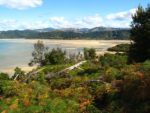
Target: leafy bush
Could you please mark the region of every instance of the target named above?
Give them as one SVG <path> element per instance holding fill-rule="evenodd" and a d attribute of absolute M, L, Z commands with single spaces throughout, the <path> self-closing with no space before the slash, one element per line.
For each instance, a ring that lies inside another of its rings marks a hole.
<path fill-rule="evenodd" d="M 96 50 L 93 48 L 84 48 L 84 58 L 87 60 L 91 60 L 95 59 L 96 55 Z"/>
<path fill-rule="evenodd" d="M 59 78 L 61 79 L 53 80 L 51 83 L 51 88 L 54 89 L 64 89 L 70 87 L 72 83 L 72 80 L 65 78 Z"/>
<path fill-rule="evenodd" d="M 107 69 L 105 73 L 105 77 L 104 75 L 106 81 L 109 82 L 110 82 L 115 79 L 123 79 L 123 76 L 120 71 L 116 68 L 111 67 Z"/>
<path fill-rule="evenodd" d="M 45 80 L 45 75 L 48 73 L 55 73 L 66 68 L 72 64 L 66 64 L 48 65 L 41 67 L 37 68 L 37 72 L 31 79 L 28 83 L 24 83 L 10 79 L 5 74 L 1 73 L 0 76 L 0 112 L 21 113 L 149 113 L 150 109 L 150 95 L 150 71 L 150 61 L 148 60 L 143 63 L 134 64 L 130 65 L 126 63 L 127 59 L 126 55 L 117 54 L 113 55 L 109 54 L 104 54 L 106 55 L 100 57 L 99 61 L 89 60 L 78 68 L 65 73 L 64 76 L 59 76 L 52 78 L 48 80 Z M 15 76 L 18 75 L 18 80 L 24 80 L 25 75 L 20 68 L 16 68 L 15 72 Z"/>
<path fill-rule="evenodd" d="M 9 80 L 9 75 L 5 73 L 0 73 L 0 80 Z"/>
<path fill-rule="evenodd" d="M 131 44 L 120 44 L 118 45 L 117 45 L 111 48 L 108 48 L 108 51 L 123 52 L 127 52 L 126 53 L 129 51 L 130 45 Z"/>
<path fill-rule="evenodd" d="M 53 65 L 57 64 L 61 64 L 65 63 L 66 57 L 66 52 L 61 49 L 62 48 L 56 48 L 58 49 L 53 49 L 49 52 L 45 54 L 45 61 L 44 59 L 45 64 L 53 64 Z"/>
<path fill-rule="evenodd" d="M 150 60 L 146 60 L 142 65 L 141 69 L 146 72 L 149 73 L 150 73 Z"/>
<path fill-rule="evenodd" d="M 125 55 L 117 55 L 109 54 L 105 54 L 105 55 L 100 57 L 99 60 L 102 66 L 105 67 L 110 67 L 121 68 L 125 66 L 127 62 L 127 56 Z"/>
<path fill-rule="evenodd" d="M 21 70 L 21 68 L 16 67 L 14 71 L 15 71 L 14 76 L 13 74 L 12 79 L 17 80 L 24 80 L 25 78 L 25 72 Z"/>
<path fill-rule="evenodd" d="M 0 81 L 0 94 L 1 94 L 7 97 L 16 96 L 17 96 L 19 92 L 17 91 L 19 90 L 21 85 L 16 81 L 12 81 L 4 80 L 5 81 Z"/>

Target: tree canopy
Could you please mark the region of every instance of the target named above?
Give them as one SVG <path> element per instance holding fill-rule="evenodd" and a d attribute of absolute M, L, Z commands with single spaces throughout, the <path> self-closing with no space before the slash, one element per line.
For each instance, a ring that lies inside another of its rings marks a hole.
<path fill-rule="evenodd" d="M 48 49 L 44 44 L 42 41 L 38 41 L 38 42 L 34 44 L 34 51 L 32 52 L 32 56 L 33 58 L 29 64 L 30 65 L 37 64 L 42 65 L 43 63 L 44 58 L 45 60 L 45 55 L 48 50 Z"/>
<path fill-rule="evenodd" d="M 144 9 L 140 6 L 139 6 L 137 11 L 136 12 L 134 16 L 133 14 L 132 20 L 133 18 L 131 25 L 132 29 L 131 30 L 131 39 L 133 42 L 130 48 L 129 55 L 129 61 L 130 63 L 137 62 L 142 62 L 146 60 L 146 59 L 150 59 L 150 5 L 148 5 L 148 7 Z"/>

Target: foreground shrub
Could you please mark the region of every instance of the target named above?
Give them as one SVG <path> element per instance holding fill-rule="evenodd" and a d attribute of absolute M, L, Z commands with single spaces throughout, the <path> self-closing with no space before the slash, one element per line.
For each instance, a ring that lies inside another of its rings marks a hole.
<path fill-rule="evenodd" d="M 0 73 L 0 80 L 9 80 L 9 75 L 5 73 Z"/>
<path fill-rule="evenodd" d="M 105 67 L 112 67 L 119 68 L 119 69 L 125 66 L 127 62 L 127 56 L 125 55 L 117 55 L 109 54 L 105 54 L 105 55 L 100 57 L 99 60 L 102 66 Z"/>
<path fill-rule="evenodd" d="M 117 45 L 111 48 L 108 48 L 108 51 L 123 52 L 127 53 L 129 50 L 130 44 L 121 44 Z"/>
<path fill-rule="evenodd" d="M 3 80 L 5 81 L 0 81 L 0 94 L 2 94 L 4 96 L 8 97 L 17 96 L 19 92 L 18 90 L 20 89 L 21 83 L 20 85 L 17 81 L 13 81 Z"/>

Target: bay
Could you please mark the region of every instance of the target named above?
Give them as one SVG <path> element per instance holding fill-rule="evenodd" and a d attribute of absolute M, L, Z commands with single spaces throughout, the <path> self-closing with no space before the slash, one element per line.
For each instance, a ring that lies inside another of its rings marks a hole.
<path fill-rule="evenodd" d="M 28 66 L 28 64 L 32 58 L 31 54 L 33 50 L 33 44 L 37 42 L 39 40 L 37 39 L 32 40 L 26 39 L 0 39 L 0 71 L 4 70 L 5 69 L 19 67 L 24 67 Z M 131 41 L 125 40 L 42 40 L 47 47 L 48 45 L 49 49 L 60 47 L 58 48 L 61 48 L 67 51 L 67 54 L 77 54 L 78 52 L 82 52 L 83 48 L 85 47 L 94 48 L 98 51 L 106 51 L 107 49 L 108 48 L 118 44 L 124 43 L 128 43 Z"/>

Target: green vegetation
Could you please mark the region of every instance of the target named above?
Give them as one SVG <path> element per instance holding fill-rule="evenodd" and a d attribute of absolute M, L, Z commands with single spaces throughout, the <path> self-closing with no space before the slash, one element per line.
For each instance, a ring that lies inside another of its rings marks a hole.
<path fill-rule="evenodd" d="M 13 80 L 23 80 L 25 76 L 25 72 L 20 69 L 21 68 L 16 67 L 14 71 L 15 71 L 13 76 L 12 77 Z"/>
<path fill-rule="evenodd" d="M 55 73 L 64 69 L 74 64 L 67 64 L 47 65 L 37 68 L 37 72 L 26 84 L 21 81 L 30 75 L 29 74 L 25 74 L 18 68 L 14 69 L 16 70 L 15 75 L 19 75 L 16 80 L 8 78 L 8 75 L 1 73 L 0 76 L 0 112 L 17 113 L 46 113 L 94 113 L 149 113 L 150 109 L 149 103 L 150 77 L 149 75 L 150 71 L 150 61 L 148 60 L 142 63 L 127 65 L 127 56 L 118 54 L 114 55 L 110 54 L 106 54 L 103 56 L 99 57 L 99 60 L 89 60 L 78 68 L 66 72 L 62 75 L 50 79 L 46 79 L 45 76 L 50 73 Z"/>
<path fill-rule="evenodd" d="M 70 60 L 68 58 L 67 60 L 66 52 L 59 48 L 55 49 L 52 49 L 50 52 L 47 47 L 46 48 L 42 41 L 38 41 L 38 42 L 34 44 L 34 51 L 32 52 L 32 56 L 33 58 L 29 64 L 31 66 L 35 64 L 39 64 L 41 66 L 48 65 L 53 64 L 51 65 L 59 64 L 63 64 L 68 61 Z"/>
<path fill-rule="evenodd" d="M 35 64 L 38 64 L 42 66 L 45 59 L 45 55 L 48 50 L 47 46 L 46 48 L 42 41 L 38 41 L 38 42 L 34 44 L 34 51 L 32 52 L 32 56 L 33 58 L 29 64 L 31 66 Z"/>
<path fill-rule="evenodd" d="M 127 53 L 129 51 L 130 45 L 131 44 L 120 44 L 113 47 L 109 48 L 108 47 L 108 51 L 122 52 Z"/>
<path fill-rule="evenodd" d="M 84 56 L 86 60 L 92 60 L 96 58 L 96 53 L 95 49 L 91 48 L 84 48 Z"/>
<path fill-rule="evenodd" d="M 45 59 L 44 63 L 47 65 L 50 64 L 54 64 L 52 65 L 57 64 L 64 64 L 67 58 L 66 56 L 66 52 L 59 48 L 55 49 L 52 49 L 51 52 L 46 53 L 45 55 Z"/>
<path fill-rule="evenodd" d="M 106 40 L 115 39 L 121 39 L 119 40 L 125 39 L 129 39 L 130 35 L 130 30 L 128 29 L 113 28 L 109 28 L 97 27 L 98 28 L 94 28 L 87 30 L 89 31 L 80 31 L 79 29 L 78 33 L 75 29 L 75 31 L 71 30 L 55 30 L 43 32 L 39 32 L 35 30 L 29 30 L 17 31 L 19 30 L 11 31 L 2 31 L 0 34 L 0 38 L 24 38 L 35 39 L 33 38 L 38 39 L 70 39 L 68 40 L 73 39 L 108 39 Z"/>
<path fill-rule="evenodd" d="M 118 45 L 112 49 L 116 51 L 129 52 L 129 56 L 126 54 L 117 53 L 115 54 L 106 54 L 103 56 L 96 57 L 94 49 L 84 49 L 84 59 L 72 59 L 72 57 L 67 59 L 65 52 L 58 48 L 50 51 L 44 52 L 45 48 L 44 44 L 41 42 L 36 43 L 34 52 L 33 59 L 39 64 L 44 61 L 37 69 L 30 72 L 26 74 L 19 68 L 15 68 L 15 73 L 13 77 L 9 79 L 8 74 L 0 73 L 0 112 L 3 113 L 150 113 L 150 60 L 148 56 L 150 52 L 144 52 L 139 58 L 143 58 L 140 63 L 128 64 L 128 57 L 131 58 L 130 53 L 133 49 L 133 46 L 135 50 L 139 49 L 139 46 L 135 46 L 134 45 L 138 45 L 139 37 L 136 37 L 138 41 L 133 44 L 130 49 L 128 45 Z M 140 46 L 140 47 L 146 49 L 146 51 L 150 49 L 149 46 Z M 140 13 L 140 7 L 135 17 L 133 16 L 134 20 Z M 132 61 L 137 61 L 137 57 L 132 57 Z M 75 66 L 80 63 L 83 64 L 79 66 Z M 148 37 L 149 30 L 148 32 L 145 37 Z M 150 12 L 149 7 L 146 11 Z M 148 41 L 147 39 L 143 38 L 143 40 Z M 145 18 L 140 16 L 142 20 Z M 141 26 L 141 23 L 136 25 Z M 136 40 L 135 36 L 133 40 Z M 76 67 L 72 68 L 72 65 Z M 140 57 L 145 56 L 147 57 Z M 79 62 L 84 61 L 86 62 Z M 75 65 L 73 64 L 78 63 Z"/>
<path fill-rule="evenodd" d="M 147 5 L 149 6 L 145 9 L 144 9 L 140 6 L 139 6 L 137 11 L 135 15 L 133 16 L 133 20 L 131 26 L 132 27 L 131 32 L 131 40 L 133 40 L 133 43 L 130 48 L 129 57 L 129 62 L 131 63 L 138 62 L 142 62 L 146 60 L 146 59 L 150 59 L 150 31 L 149 33 L 150 29 L 150 5 Z"/>
<path fill-rule="evenodd" d="M 39 33 L 36 35 L 31 36 L 33 37 L 26 37 L 29 38 L 39 38 L 43 37 L 41 38 L 54 39 L 129 39 L 130 34 L 129 30 L 122 30 L 118 29 L 120 30 L 116 30 L 100 31 L 92 31 L 80 33 L 79 31 L 79 33 L 71 31 L 60 31 L 60 30 L 49 32 L 43 33 Z"/>

